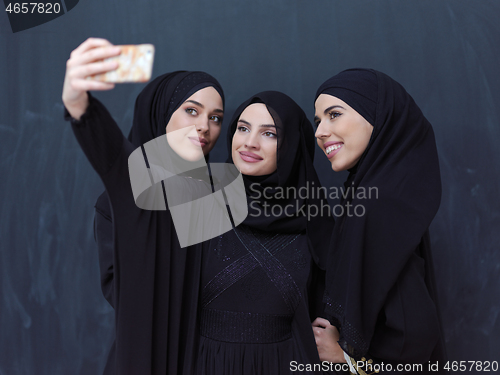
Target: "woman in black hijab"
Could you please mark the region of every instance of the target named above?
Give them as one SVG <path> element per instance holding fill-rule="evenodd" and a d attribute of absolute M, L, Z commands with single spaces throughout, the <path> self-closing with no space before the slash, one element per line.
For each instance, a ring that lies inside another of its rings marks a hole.
<path fill-rule="evenodd" d="M 249 214 L 243 222 L 233 230 L 203 243 L 203 256 L 200 269 L 195 270 L 201 274 L 201 288 L 199 292 L 198 318 L 200 341 L 195 374 L 289 374 L 291 368 L 320 363 L 310 325 L 312 316 L 317 316 L 322 310 L 322 273 L 316 264 L 324 262 L 326 246 L 319 242 L 321 236 L 333 223 L 328 216 L 323 217 L 308 207 L 328 207 L 325 199 L 320 195 L 310 196 L 297 194 L 300 188 L 319 187 L 320 183 L 313 167 L 314 135 L 311 125 L 301 108 L 290 97 L 278 92 L 263 92 L 252 97 L 237 109 L 228 130 L 229 163 L 235 163 L 243 174 Z M 114 240 L 111 235 L 112 223 L 107 212 L 109 205 L 104 194 L 96 204 L 96 233 L 100 256 L 110 252 Z M 112 277 L 112 259 L 101 263 L 103 293 L 110 289 L 107 285 Z M 251 112 L 255 104 L 262 105 L 261 112 Z M 259 139 L 249 139 L 244 136 L 251 133 Z M 199 276 L 191 274 L 192 280 L 198 280 Z M 321 372 L 317 368 L 306 373 Z"/>
<path fill-rule="evenodd" d="M 308 215 L 307 207 L 328 207 L 324 196 L 299 194 L 301 188 L 319 187 L 320 183 L 313 166 L 314 144 L 314 132 L 302 109 L 289 97 L 279 92 L 269 91 L 254 95 L 237 109 L 229 126 L 227 139 L 229 154 L 228 162 L 235 164 L 242 174 L 246 190 L 249 214 L 242 224 L 230 231 L 209 241 L 204 250 L 202 265 L 202 283 L 200 309 L 200 349 L 196 374 L 217 375 L 289 374 L 305 365 L 320 364 L 311 326 L 311 317 L 319 313 L 314 307 L 321 274 L 316 265 L 321 262 L 324 246 L 317 240 L 333 225 L 328 216 Z M 315 368 L 309 367 L 304 372 L 311 373 Z M 314 371 L 321 372 L 317 366 Z"/>
<path fill-rule="evenodd" d="M 111 254 L 101 252 L 100 259 L 104 294 L 115 310 L 115 341 L 105 370 L 105 374 L 191 374 L 197 347 L 197 316 L 202 253 L 200 244 L 181 249 L 170 211 L 144 210 L 136 206 L 129 177 L 128 157 L 139 145 L 165 134 L 167 130 L 181 128 L 187 123 L 195 124 L 199 139 L 194 140 L 207 155 L 218 138 L 222 118 L 223 102 L 222 88 L 214 78 L 204 72 L 176 72 L 160 76 L 147 85 L 137 98 L 133 126 L 128 140 L 124 138 L 119 128 L 104 106 L 85 91 L 92 89 L 108 89 L 112 87 L 85 80 L 86 75 L 113 68 L 107 62 L 95 62 L 114 53 L 108 41 L 90 38 L 74 51 L 68 64 L 63 92 L 63 100 L 66 107 L 66 119 L 71 120 L 73 131 L 85 154 L 105 185 L 109 198 L 109 204 L 104 197 L 101 206 L 109 215 L 107 242 L 115 249 Z M 181 159 L 173 152 L 169 152 L 169 157 Z"/>
<path fill-rule="evenodd" d="M 371 373 L 378 369 L 380 374 L 397 369 L 397 364 L 423 364 L 422 368 L 406 369 L 395 373 L 437 373 L 430 370 L 427 362 L 445 358 L 430 249 L 429 227 L 439 207 L 441 196 L 441 185 L 437 151 L 432 127 L 413 100 L 403 87 L 385 74 L 369 69 L 351 69 L 342 72 L 323 83 L 316 93 L 316 138 L 335 171 L 349 170 L 349 176 L 345 184 L 347 193 L 343 201 L 344 214 L 337 220 L 333 231 L 327 271 L 325 296 L 326 312 L 333 327 L 324 318 L 315 321 L 315 334 L 321 359 L 341 361 L 344 353 L 353 373 Z M 338 341 L 337 349 L 332 348 L 333 337 Z"/>

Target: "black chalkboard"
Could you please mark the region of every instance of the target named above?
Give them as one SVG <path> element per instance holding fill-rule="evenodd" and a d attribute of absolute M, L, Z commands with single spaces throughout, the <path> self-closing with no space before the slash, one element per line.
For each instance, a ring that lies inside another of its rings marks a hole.
<path fill-rule="evenodd" d="M 156 47 L 155 75 L 180 69 L 207 71 L 219 79 L 226 92 L 226 119 L 250 94 L 269 89 L 283 91 L 295 99 L 312 118 L 314 91 L 325 79 L 348 67 L 371 67 L 384 72 L 404 84 L 435 128 L 443 183 L 442 205 L 431 227 L 437 281 L 448 353 L 451 360 L 500 361 L 500 172 L 500 22 L 500 2 L 493 0 L 364 0 L 301 0 L 119 1 L 83 0 L 66 4 L 72 11 L 39 26 L 13 33 L 6 12 L 0 13 L 0 288 L 0 375 L 36 375 L 101 374 L 113 334 L 114 312 L 100 294 L 97 254 L 93 236 L 93 204 L 104 187 L 77 145 L 68 123 L 64 122 L 61 95 L 66 60 L 73 49 L 90 36 L 104 37 L 116 44 L 153 43 Z M 106 105 L 125 133 L 131 126 L 135 98 L 144 84 L 125 84 L 109 92 L 96 94 Z M 332 173 L 325 158 L 318 157 L 315 164 L 324 185 L 341 185 L 346 175 Z M 223 136 L 210 160 L 224 162 L 226 153 Z"/>

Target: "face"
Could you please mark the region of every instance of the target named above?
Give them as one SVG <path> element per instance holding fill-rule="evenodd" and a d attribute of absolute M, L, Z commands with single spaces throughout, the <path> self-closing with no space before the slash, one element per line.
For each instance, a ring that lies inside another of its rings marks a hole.
<path fill-rule="evenodd" d="M 239 118 L 232 142 L 232 158 L 235 165 L 243 175 L 260 176 L 270 174 L 277 170 L 277 136 L 275 123 L 266 106 L 262 103 L 254 103 L 245 108 Z"/>
<path fill-rule="evenodd" d="M 338 98 L 327 94 L 320 94 L 315 103 L 315 121 L 317 128 L 315 135 L 319 146 L 323 151 L 330 162 L 334 171 L 342 171 L 354 167 L 359 160 L 368 145 L 374 127 L 363 117 L 345 102 Z"/>
<path fill-rule="evenodd" d="M 223 108 L 222 99 L 218 92 L 212 87 L 206 87 L 196 92 L 184 101 L 181 105 L 172 115 L 166 127 L 167 139 L 170 146 L 178 155 L 187 160 L 191 161 L 195 161 L 200 159 L 211 151 L 215 144 L 220 134 L 223 114 Z"/>

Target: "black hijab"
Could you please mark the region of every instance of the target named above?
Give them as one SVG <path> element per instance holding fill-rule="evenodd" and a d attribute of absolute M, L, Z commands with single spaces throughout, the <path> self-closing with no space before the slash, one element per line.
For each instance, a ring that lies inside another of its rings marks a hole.
<path fill-rule="evenodd" d="M 328 263 L 325 298 L 327 313 L 333 317 L 332 323 L 340 328 L 341 336 L 339 343 L 348 354 L 358 359 L 368 353 L 372 356 L 397 362 L 427 362 L 437 343 L 439 334 L 439 323 L 436 308 L 429 296 L 435 301 L 435 287 L 433 278 L 428 229 L 439 207 L 441 196 L 441 183 L 437 151 L 432 127 L 412 98 L 401 85 L 383 73 L 366 69 L 351 69 L 342 72 L 328 80 L 317 90 L 316 98 L 321 94 L 328 94 L 343 100 L 373 125 L 373 132 L 367 148 L 356 166 L 350 170 L 347 187 L 355 189 L 356 195 L 349 194 L 342 204 L 363 205 L 366 213 L 362 216 L 343 216 L 337 221 L 331 240 L 331 251 Z M 365 199 L 360 193 L 371 188 L 378 188 L 378 198 Z"/>
<path fill-rule="evenodd" d="M 190 373 L 197 347 L 196 340 L 197 307 L 201 266 L 201 244 L 181 249 L 169 211 L 151 211 L 139 209 L 135 204 L 130 185 L 113 186 L 113 181 L 123 181 L 123 171 L 128 170 L 127 157 L 119 159 L 120 165 L 114 166 L 108 177 L 113 194 L 109 199 L 105 192 L 97 199 L 95 229 L 98 247 L 101 273 L 101 285 L 105 296 L 115 309 L 116 339 L 108 359 L 105 374 L 161 374 Z M 150 82 L 139 95 L 136 101 L 133 126 L 124 148 L 129 155 L 136 147 L 166 133 L 166 126 L 173 112 L 193 93 L 205 87 L 214 87 L 224 99 L 222 88 L 212 76 L 202 72 L 188 72 L 180 71 L 163 75 Z M 179 157 L 173 152 L 171 157 Z"/>
<path fill-rule="evenodd" d="M 325 267 L 327 246 L 326 241 L 321 241 L 321 234 L 329 232 L 333 224 L 333 220 L 329 213 L 328 205 L 324 192 L 317 191 L 321 185 L 313 165 L 315 146 L 315 140 L 314 131 L 310 122 L 304 112 L 295 101 L 283 93 L 274 91 L 264 91 L 253 96 L 238 107 L 230 123 L 227 135 L 228 155 L 227 163 L 233 163 L 231 150 L 233 137 L 241 114 L 248 106 L 254 103 L 261 103 L 265 104 L 275 123 L 278 140 L 277 145 L 277 170 L 269 175 L 261 176 L 243 176 L 247 196 L 248 210 L 248 215 L 243 224 L 260 230 L 281 233 L 298 233 L 306 231 L 308 236 L 309 246 L 315 262 L 321 267 Z M 290 189 L 287 195 L 287 187 L 292 187 L 295 196 Z M 274 207 L 273 211 L 268 207 Z M 311 207 L 317 207 L 317 211 Z"/>

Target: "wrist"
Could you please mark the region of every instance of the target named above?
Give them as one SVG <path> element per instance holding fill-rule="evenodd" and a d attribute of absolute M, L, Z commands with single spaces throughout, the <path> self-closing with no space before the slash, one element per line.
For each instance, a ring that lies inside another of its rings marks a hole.
<path fill-rule="evenodd" d="M 63 102 L 68 112 L 72 118 L 76 120 L 80 120 L 81 116 L 85 113 L 89 105 L 89 98 L 87 92 L 83 92 L 81 97 L 77 100 L 70 101 L 66 100 L 63 99 Z"/>

